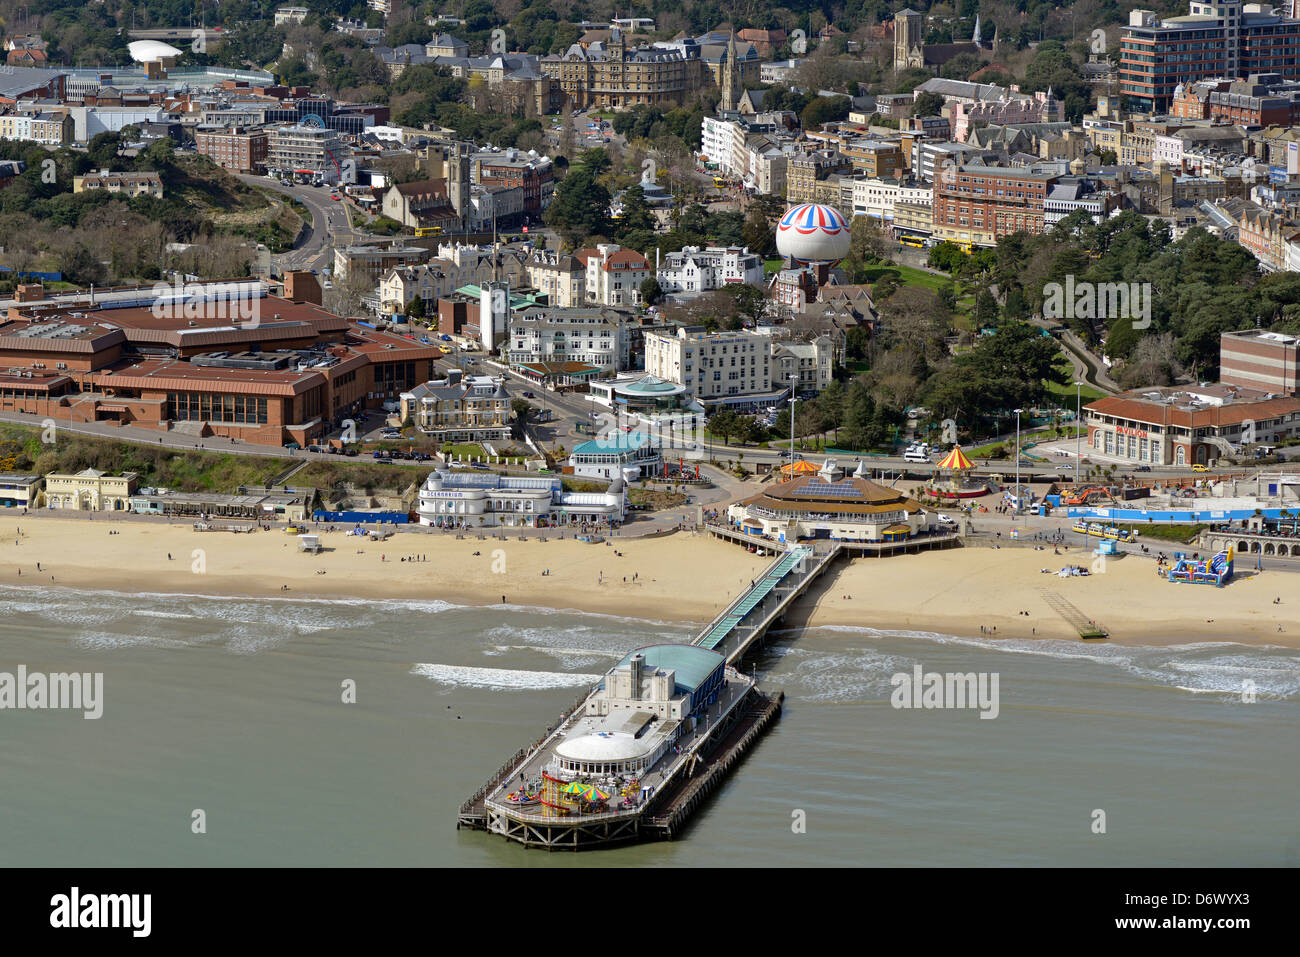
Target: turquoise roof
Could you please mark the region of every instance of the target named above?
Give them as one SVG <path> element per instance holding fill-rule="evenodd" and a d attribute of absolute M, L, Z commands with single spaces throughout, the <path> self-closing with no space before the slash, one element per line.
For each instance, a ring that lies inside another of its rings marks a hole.
<path fill-rule="evenodd" d="M 640 449 L 647 444 L 648 438 L 644 433 L 637 431 L 612 433 L 602 437 L 584 442 L 574 448 L 573 454 L 590 455 L 625 453 Z"/>
<path fill-rule="evenodd" d="M 644 655 L 646 667 L 675 671 L 675 686 L 682 691 L 693 692 L 703 684 L 726 660 L 718 652 L 692 645 L 676 644 L 663 644 L 643 647 L 628 653 L 619 663 L 618 668 L 626 667 L 632 655 L 638 653 Z"/>

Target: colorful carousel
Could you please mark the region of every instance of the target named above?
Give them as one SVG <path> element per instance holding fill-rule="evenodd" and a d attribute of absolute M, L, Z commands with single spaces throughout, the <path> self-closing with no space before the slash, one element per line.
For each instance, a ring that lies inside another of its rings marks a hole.
<path fill-rule="evenodd" d="M 940 499 L 956 500 L 974 498 L 988 494 L 991 490 L 987 480 L 975 478 L 971 475 L 974 465 L 961 449 L 960 445 L 954 445 L 950 452 L 936 465 L 926 492 Z"/>

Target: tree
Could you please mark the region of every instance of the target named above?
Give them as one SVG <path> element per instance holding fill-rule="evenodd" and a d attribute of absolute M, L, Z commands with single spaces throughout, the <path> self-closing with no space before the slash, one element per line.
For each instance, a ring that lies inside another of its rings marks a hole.
<path fill-rule="evenodd" d="M 423 298 L 417 295 L 405 306 L 405 312 L 408 318 L 415 319 L 421 319 L 425 318 L 426 312 Z"/>
<path fill-rule="evenodd" d="M 739 416 L 733 411 L 725 409 L 714 414 L 708 421 L 708 429 L 713 434 L 722 436 L 723 444 L 729 444 L 730 436 L 737 433 L 742 427 Z"/>
<path fill-rule="evenodd" d="M 855 450 L 866 451 L 876 444 L 879 438 L 873 427 L 876 409 L 869 390 L 861 379 L 855 379 L 847 389 L 843 422 L 846 443 Z"/>
<path fill-rule="evenodd" d="M 581 164 L 569 173 L 557 186 L 552 203 L 544 215 L 544 221 L 550 226 L 560 232 L 569 246 L 576 246 L 592 236 L 606 236 L 610 234 L 609 204 L 609 191 L 597 181 L 590 168 Z"/>
<path fill-rule="evenodd" d="M 511 401 L 511 408 L 513 415 L 511 426 L 513 436 L 517 439 L 523 439 L 526 433 L 526 429 L 531 419 L 534 409 L 533 405 L 524 399 L 514 397 Z"/>
<path fill-rule="evenodd" d="M 838 96 L 832 97 L 824 97 L 818 96 L 806 106 L 800 116 L 801 127 L 806 131 L 815 131 L 821 129 L 823 124 L 847 118 L 852 102 L 850 98 Z"/>
<path fill-rule="evenodd" d="M 660 284 L 655 276 L 647 276 L 642 282 L 640 286 L 640 292 L 642 300 L 646 305 L 656 305 L 661 299 L 663 294 Z"/>
<path fill-rule="evenodd" d="M 920 117 L 940 115 L 945 104 L 945 98 L 937 93 L 929 92 L 923 92 L 916 96 L 913 107 L 913 115 Z"/>
<path fill-rule="evenodd" d="M 722 293 L 732 299 L 735 305 L 736 314 L 741 318 L 743 324 L 756 325 L 766 314 L 768 302 L 763 289 L 744 283 L 731 283 L 723 286 Z"/>
<path fill-rule="evenodd" d="M 622 199 L 622 214 L 619 224 L 622 236 L 635 231 L 653 231 L 656 224 L 654 218 L 646 201 L 643 188 L 640 184 L 635 184 L 624 191 Z"/>

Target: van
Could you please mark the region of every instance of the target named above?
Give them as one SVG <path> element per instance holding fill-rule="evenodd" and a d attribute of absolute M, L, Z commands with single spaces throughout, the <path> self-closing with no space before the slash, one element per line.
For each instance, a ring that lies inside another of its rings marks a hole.
<path fill-rule="evenodd" d="M 910 448 L 905 452 L 903 457 L 906 462 L 921 463 L 928 463 L 930 460 L 928 453 L 916 448 Z"/>

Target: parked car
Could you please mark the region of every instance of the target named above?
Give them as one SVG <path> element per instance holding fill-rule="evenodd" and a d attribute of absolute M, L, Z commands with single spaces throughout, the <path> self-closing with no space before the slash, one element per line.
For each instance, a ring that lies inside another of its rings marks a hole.
<path fill-rule="evenodd" d="M 349 446 L 343 450 L 343 454 L 348 457 L 356 457 L 360 454 L 356 448 Z"/>
<path fill-rule="evenodd" d="M 944 525 L 955 525 L 957 521 L 947 514 L 938 514 L 937 519 L 938 523 Z"/>
<path fill-rule="evenodd" d="M 1195 472 L 1208 472 L 1211 470 L 1206 466 L 1200 463 L 1191 465 L 1191 470 Z"/>
<path fill-rule="evenodd" d="M 534 392 L 530 391 L 523 392 L 523 396 L 527 398 L 535 398 Z"/>
<path fill-rule="evenodd" d="M 291 451 L 295 451 L 301 449 L 301 445 L 296 442 L 289 442 L 285 443 L 283 447 Z"/>
<path fill-rule="evenodd" d="M 1151 465 L 1139 465 L 1135 467 L 1135 471 L 1140 472 L 1148 472 L 1152 471 Z"/>

